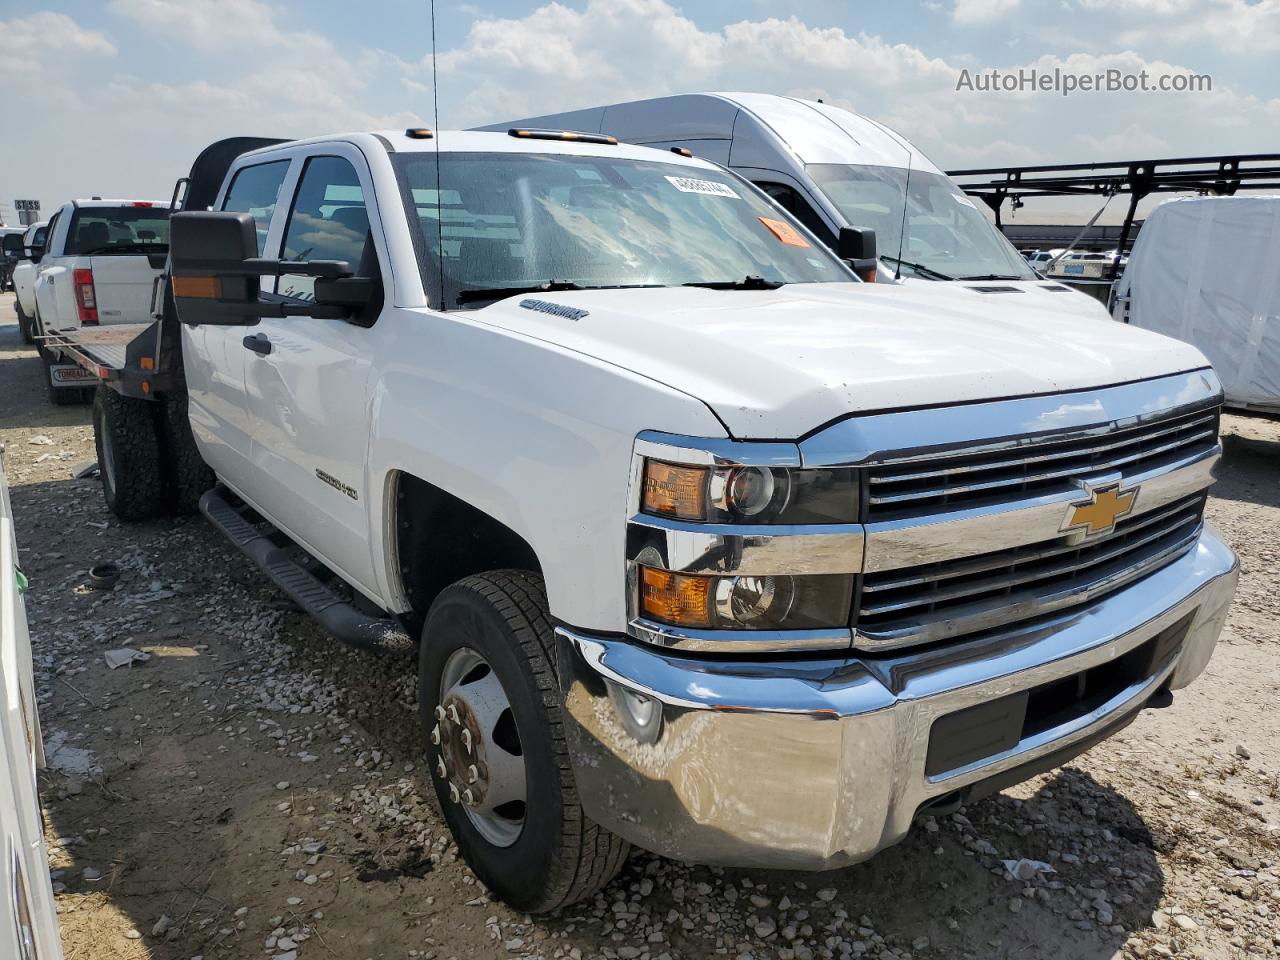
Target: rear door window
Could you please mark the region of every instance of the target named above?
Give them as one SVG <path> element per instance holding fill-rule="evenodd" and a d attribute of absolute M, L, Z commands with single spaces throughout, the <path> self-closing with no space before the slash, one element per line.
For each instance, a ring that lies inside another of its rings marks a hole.
<path fill-rule="evenodd" d="M 254 218 L 257 238 L 257 251 L 260 258 L 264 253 L 268 231 L 278 198 L 279 192 L 289 168 L 290 161 L 286 159 L 241 168 L 235 175 L 222 206 L 223 211 L 248 213 Z"/>

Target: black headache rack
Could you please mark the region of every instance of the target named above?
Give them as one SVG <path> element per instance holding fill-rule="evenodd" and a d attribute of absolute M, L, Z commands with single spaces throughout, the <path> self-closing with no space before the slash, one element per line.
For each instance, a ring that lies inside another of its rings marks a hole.
<path fill-rule="evenodd" d="M 53 331 L 40 339 L 50 352 L 72 361 L 117 392 L 137 399 L 159 399 L 186 389 L 179 324 L 170 285 L 170 265 L 167 261 L 165 271 L 154 281 L 149 322 L 85 327 L 61 332 Z M 234 137 L 215 142 L 203 150 L 196 159 L 188 176 L 176 181 L 170 212 L 200 211 L 211 207 L 232 163 L 243 153 L 289 141 L 278 138 Z"/>

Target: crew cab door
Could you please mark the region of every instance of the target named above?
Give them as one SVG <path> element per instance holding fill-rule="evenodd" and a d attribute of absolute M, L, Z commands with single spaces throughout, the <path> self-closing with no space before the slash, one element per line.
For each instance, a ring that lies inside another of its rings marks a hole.
<path fill-rule="evenodd" d="M 262 319 L 255 328 L 244 328 L 245 396 L 251 423 L 252 496 L 258 507 L 313 553 L 371 596 L 378 596 L 371 555 L 366 465 L 370 428 L 369 382 L 373 355 L 371 320 L 376 318 L 376 305 L 370 315 L 350 321 L 303 316 Z M 360 150 L 349 144 L 323 144 L 294 161 L 301 164 L 279 242 L 280 260 L 346 260 L 360 276 L 381 276 L 386 257 L 369 172 Z M 276 283 L 276 295 L 294 304 L 313 301 L 313 279 L 296 275 L 282 275 Z"/>
<path fill-rule="evenodd" d="M 190 422 L 203 457 L 217 475 L 241 493 L 251 481 L 249 414 L 244 396 L 246 351 L 242 344 L 244 337 L 255 333 L 255 327 L 182 324 L 183 354 L 188 391 Z M 252 214 L 257 228 L 259 256 L 266 250 L 277 201 L 291 166 L 290 158 L 248 164 L 233 172 L 218 209 Z"/>

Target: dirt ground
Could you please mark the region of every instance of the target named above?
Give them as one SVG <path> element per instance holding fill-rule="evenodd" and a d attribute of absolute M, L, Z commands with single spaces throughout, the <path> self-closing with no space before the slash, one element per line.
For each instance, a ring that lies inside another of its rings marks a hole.
<path fill-rule="evenodd" d="M 430 797 L 413 700 L 413 662 L 350 651 L 329 640 L 198 519 L 123 526 L 107 513 L 96 479 L 72 480 L 73 467 L 94 458 L 88 407 L 54 407 L 47 401 L 39 358 L 20 342 L 9 295 L 0 297 L 0 426 L 25 571 L 42 721 L 51 763 L 42 785 L 67 960 L 562 957 L 650 958 L 972 957 L 977 958 L 1280 957 L 1280 593 L 1280 422 L 1227 416 L 1226 456 L 1208 513 L 1241 554 L 1244 578 L 1224 639 L 1201 681 L 1070 766 L 916 829 L 904 843 L 853 869 L 819 875 L 706 869 L 635 852 L 618 880 L 597 899 L 536 921 L 490 901 L 457 856 Z M 119 564 L 124 574 L 113 592 L 90 591 L 85 572 L 103 560 Z M 1021 881 L 1006 877 L 1001 859 L 1044 860 L 1057 871 Z M 102 651 L 127 645 L 152 654 L 146 664 L 109 671 Z"/>

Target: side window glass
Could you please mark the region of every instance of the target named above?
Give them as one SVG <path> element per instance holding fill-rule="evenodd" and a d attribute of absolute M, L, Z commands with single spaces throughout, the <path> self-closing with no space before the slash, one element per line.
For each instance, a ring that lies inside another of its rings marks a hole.
<path fill-rule="evenodd" d="M 308 159 L 299 182 L 285 233 L 282 259 L 306 261 L 319 260 L 339 260 L 348 262 L 357 275 L 372 276 L 376 271 L 368 214 L 363 193 L 356 171 L 350 162 L 340 157 L 319 156 Z M 314 297 L 314 279 L 297 275 L 282 275 L 277 290 L 280 294 L 311 301 Z"/>
<path fill-rule="evenodd" d="M 829 246 L 833 245 L 835 239 L 831 230 L 803 196 L 789 185 L 770 182 L 755 182 L 757 186 L 782 206 Z"/>
<path fill-rule="evenodd" d="M 256 228 L 258 257 L 263 255 L 269 226 L 277 202 L 279 190 L 289 168 L 290 160 L 282 160 L 242 168 L 236 173 L 223 204 L 222 211 L 247 212 L 253 216 Z"/>

